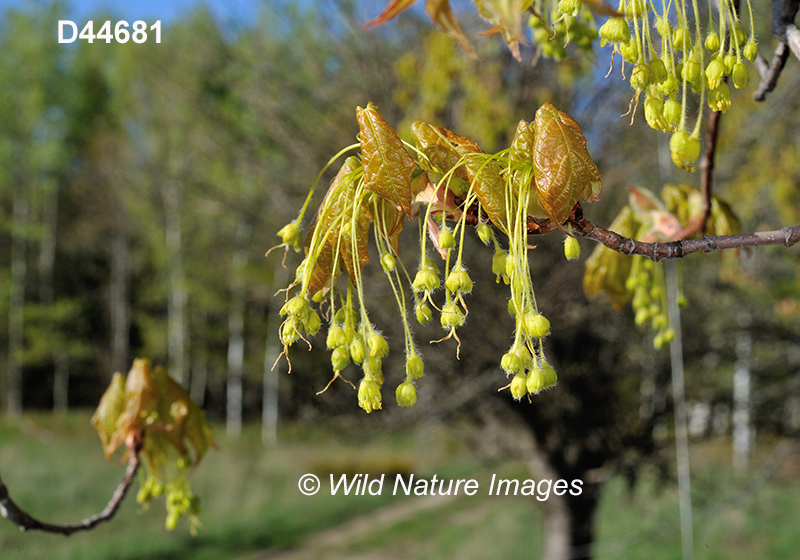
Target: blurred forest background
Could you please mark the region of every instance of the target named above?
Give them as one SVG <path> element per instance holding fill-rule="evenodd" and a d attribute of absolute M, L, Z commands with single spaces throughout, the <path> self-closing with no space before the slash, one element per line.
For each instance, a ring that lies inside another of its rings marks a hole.
<path fill-rule="evenodd" d="M 373 100 L 402 136 L 413 119 L 433 122 L 476 140 L 487 152 L 507 147 L 519 118 L 528 120 L 548 100 L 580 122 L 605 183 L 602 201 L 584 209 L 592 220 L 607 227 L 625 201 L 629 184 L 655 190 L 670 182 L 697 185 L 698 179 L 670 165 L 666 137 L 649 129 L 640 113 L 633 125 L 623 117 L 633 90 L 615 74 L 604 80 L 610 53 L 602 49 L 555 64 L 527 50 L 522 64 L 514 61 L 496 36 L 475 41 L 483 60 L 471 60 L 415 10 L 380 28 L 361 30 L 386 4 L 376 0 L 343 2 L 265 2 L 257 20 L 225 26 L 200 7 L 162 28 L 162 44 L 56 43 L 57 21 L 66 17 L 62 3 L 37 2 L 3 13 L 0 22 L 0 370 L 0 400 L 4 417 L 0 466 L 12 491 L 16 482 L 5 472 L 29 455 L 13 446 L 31 434 L 21 415 L 49 434 L 78 434 L 115 371 L 127 372 L 134 357 L 148 357 L 168 370 L 226 431 L 220 456 L 199 469 L 269 477 L 265 462 L 239 472 L 261 437 L 249 425 L 264 421 L 263 441 L 311 441 L 309 449 L 325 449 L 324 437 L 352 438 L 340 448 L 399 431 L 417 442 L 374 453 L 385 469 L 423 468 L 391 457 L 433 452 L 441 427 L 470 460 L 447 467 L 463 474 L 508 460 L 522 479 L 530 472 L 586 480 L 582 504 L 532 503 L 517 517 L 538 520 L 542 543 L 567 514 L 574 544 L 611 534 L 594 516 L 632 502 L 623 487 L 638 488 L 643 475 L 669 488 L 675 473 L 668 352 L 653 350 L 652 335 L 635 328 L 629 308 L 617 313 L 606 300 L 588 302 L 582 291 L 583 264 L 564 261 L 559 234 L 544 237 L 533 254 L 532 274 L 541 306 L 553 325 L 548 354 L 559 372 L 560 386 L 522 404 L 495 390 L 507 382 L 498 364 L 514 329 L 506 312 L 506 291 L 495 285 L 490 252 L 475 239 L 468 262 L 475 285 L 459 361 L 452 346 L 425 348 L 426 376 L 419 382 L 419 403 L 403 411 L 387 399 L 385 411 L 367 416 L 357 407 L 355 392 L 342 382 L 317 397 L 332 374 L 323 339 L 309 352 L 293 349 L 291 376 L 272 366 L 278 353 L 278 311 L 284 299 L 272 296 L 290 278 L 276 252 L 265 258 L 279 228 L 294 218 L 315 176 L 333 154 L 356 140 L 355 107 Z M 745 501 L 761 494 L 767 481 L 799 497 L 800 455 L 792 442 L 800 433 L 800 261 L 796 247 L 743 251 L 738 255 L 693 255 L 682 263 L 684 290 L 691 304 L 682 314 L 690 434 L 706 461 L 692 464 L 698 473 L 728 473 L 701 477 L 695 500 L 713 505 L 722 494 Z M 746 232 L 800 223 L 800 71 L 792 59 L 776 91 L 761 105 L 738 91 L 721 125 L 715 193 L 731 202 Z M 739 558 L 728 531 L 742 531 L 747 557 L 789 558 L 800 546 L 800 532 L 777 506 L 753 517 L 764 522 L 748 533 L 748 520 L 714 528 L 715 553 L 698 551 L 698 557 Z M 223 553 L 297 544 L 260 518 L 278 494 L 266 495 L 252 515 L 270 537 L 244 538 L 212 512 L 220 526 L 184 547 L 202 549 L 205 538 L 234 543 Z M 372 271 L 367 287 L 374 320 L 395 345 L 402 337 L 384 274 Z M 769 4 L 758 1 L 758 36 L 769 45 Z M 0 529 L 0 543 L 31 554 L 10 525 Z M 403 378 L 403 364 L 397 351 L 384 362 L 387 380 Z M 210 510 L 226 476 L 197 489 Z M 471 37 L 486 28 L 472 11 L 458 14 Z M 59 459 L 30 451 L 45 471 L 59 471 Z M 417 341 L 441 338 L 437 328 L 417 327 Z M 673 502 L 654 516 L 678 526 Z M 311 519 L 330 526 L 342 515 L 336 510 Z M 111 525 L 138 525 L 128 509 Z M 410 264 L 416 250 L 413 231 L 406 237 Z M 293 271 L 300 258 L 290 253 L 287 267 Z M 594 245 L 581 239 L 585 259 Z M 286 494 L 297 481 L 286 475 Z M 654 505 L 661 489 L 644 500 Z M 95 22 L 117 18 L 97 13 Z M 778 524 L 781 539 L 768 532 Z"/>

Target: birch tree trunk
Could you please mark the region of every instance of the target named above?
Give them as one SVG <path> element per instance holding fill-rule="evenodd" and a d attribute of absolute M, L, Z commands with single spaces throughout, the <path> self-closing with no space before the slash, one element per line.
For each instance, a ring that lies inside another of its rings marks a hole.
<path fill-rule="evenodd" d="M 185 311 L 187 296 L 186 292 L 184 271 L 182 263 L 182 248 L 180 214 L 179 187 L 177 183 L 171 180 L 166 182 L 163 191 L 165 212 L 166 238 L 168 261 L 169 293 L 168 308 L 168 348 L 169 370 L 170 375 L 179 383 L 186 387 L 185 348 Z"/>
<path fill-rule="evenodd" d="M 246 293 L 246 280 L 244 274 L 247 261 L 247 252 L 251 229 L 250 225 L 246 221 L 241 221 L 237 229 L 236 238 L 236 250 L 233 257 L 232 269 L 231 302 L 229 317 L 228 371 L 227 394 L 227 419 L 226 426 L 228 434 L 233 437 L 238 437 L 241 432 L 242 418 L 242 403 L 243 393 L 242 384 L 244 349 L 244 312 Z"/>
<path fill-rule="evenodd" d="M 9 319 L 8 363 L 6 383 L 6 412 L 11 417 L 20 417 L 22 410 L 22 367 L 23 335 L 24 321 L 23 314 L 25 295 L 28 205 L 23 193 L 18 190 L 15 194 L 13 210 L 11 258 L 11 279 L 9 309 Z"/>
<path fill-rule="evenodd" d="M 281 351 L 277 333 L 280 323 L 280 317 L 275 308 L 270 307 L 267 323 L 267 336 L 265 348 L 263 375 L 262 435 L 262 443 L 266 446 L 274 446 L 277 442 L 278 404 L 279 376 L 282 370 L 281 363 L 275 363 Z M 278 288 L 285 286 L 288 279 L 288 270 L 280 262 L 276 261 L 271 290 L 273 294 Z M 272 301 L 281 302 L 277 298 Z"/>

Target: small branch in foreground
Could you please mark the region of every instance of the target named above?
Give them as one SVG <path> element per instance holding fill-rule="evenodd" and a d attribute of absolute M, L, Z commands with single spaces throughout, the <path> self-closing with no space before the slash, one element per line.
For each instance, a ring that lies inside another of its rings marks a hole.
<path fill-rule="evenodd" d="M 759 55 L 755 62 L 757 68 L 761 76 L 761 81 L 757 90 L 753 95 L 754 100 L 760 102 L 765 100 L 768 93 L 774 90 L 781 75 L 783 69 L 790 55 L 790 51 L 786 43 L 780 41 L 775 50 L 773 58 L 769 66 L 763 57 Z"/>
<path fill-rule="evenodd" d="M 7 488 L 0 477 L 0 514 L 19 527 L 21 531 L 36 530 L 68 536 L 76 532 L 90 530 L 101 523 L 109 520 L 116 514 L 134 479 L 140 465 L 139 452 L 141 448 L 141 443 L 134 442 L 128 444 L 129 454 L 129 460 L 126 475 L 115 490 L 106 508 L 101 512 L 74 524 L 52 524 L 39 521 L 18 507 L 16 503 L 11 499 Z"/>
<path fill-rule="evenodd" d="M 584 217 L 581 209 L 577 206 L 573 219 L 569 220 L 574 232 L 596 241 L 613 250 L 624 254 L 646 256 L 657 262 L 664 259 L 680 258 L 692 253 L 757 246 L 782 245 L 790 247 L 800 241 L 800 225 L 773 231 L 715 236 L 704 236 L 697 239 L 676 241 L 661 243 L 647 243 L 628 238 L 594 224 Z"/>

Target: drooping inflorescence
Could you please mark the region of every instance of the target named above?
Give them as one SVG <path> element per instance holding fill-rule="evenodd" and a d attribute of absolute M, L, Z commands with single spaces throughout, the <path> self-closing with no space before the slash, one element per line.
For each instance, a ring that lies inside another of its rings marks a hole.
<path fill-rule="evenodd" d="M 316 335 L 324 321 L 311 304 L 322 304 L 334 381 L 351 363 L 361 367 L 363 376 L 358 385 L 358 404 L 368 412 L 382 408 L 383 359 L 390 350 L 387 341 L 369 319 L 365 297 L 362 270 L 369 260 L 370 229 L 383 267 L 397 304 L 404 333 L 405 376 L 394 392 L 399 406 L 412 406 L 417 399 L 415 382 L 424 374 L 424 361 L 414 342 L 407 314 L 412 306 L 418 323 L 428 323 L 438 310 L 439 321 L 446 334 L 439 342 L 454 338 L 460 346 L 457 330 L 468 319 L 467 297 L 473 287 L 464 252 L 466 229 L 474 227 L 481 241 L 493 246 L 492 269 L 510 289 L 509 311 L 516 319 L 513 345 L 501 359 L 501 368 L 513 378 L 508 386 L 516 399 L 555 385 L 557 375 L 545 356 L 543 342 L 550 331 L 550 323 L 539 311 L 529 270 L 528 228 L 549 220 L 570 236 L 564 250 L 569 259 L 577 258 L 575 243 L 565 225 L 579 200 L 596 201 L 601 189 L 600 175 L 586 148 L 586 142 L 576 122 L 548 103 L 539 109 L 533 122 L 520 121 L 511 147 L 497 154 L 485 154 L 477 144 L 444 128 L 416 121 L 410 129 L 414 144 L 405 144 L 371 102 L 365 109 L 358 108 L 359 144 L 349 147 L 330 162 L 358 147 L 360 154 L 347 157 L 332 182 L 303 240 L 300 226 L 313 194 L 313 188 L 298 218 L 279 232 L 285 246 L 305 251 L 280 314 L 285 318 L 279 332 L 285 351 L 296 342 Z M 420 230 L 420 254 L 413 280 L 400 257 L 399 238 L 407 217 L 418 222 Z M 508 239 L 505 249 L 496 232 Z"/>

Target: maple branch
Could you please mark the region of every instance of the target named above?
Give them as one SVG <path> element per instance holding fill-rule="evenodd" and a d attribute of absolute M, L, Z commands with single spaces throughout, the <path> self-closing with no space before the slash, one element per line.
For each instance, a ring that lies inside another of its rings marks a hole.
<path fill-rule="evenodd" d="M 761 76 L 761 81 L 757 90 L 753 95 L 754 100 L 760 102 L 765 100 L 768 93 L 774 90 L 776 86 L 790 53 L 788 46 L 785 42 L 779 42 L 775 50 L 771 63 L 767 64 L 766 59 L 760 55 L 756 59 L 755 64 Z"/>
<path fill-rule="evenodd" d="M 681 258 L 692 253 L 756 246 L 783 245 L 790 247 L 800 241 L 800 225 L 773 231 L 714 236 L 704 236 L 697 239 L 683 240 L 661 243 L 647 243 L 628 238 L 594 224 L 585 218 L 580 207 L 576 206 L 575 214 L 568 222 L 575 232 L 600 243 L 612 250 L 629 255 L 640 255 L 648 257 L 657 262 L 664 259 Z"/>
<path fill-rule="evenodd" d="M 73 524 L 52 524 L 39 521 L 20 508 L 10 497 L 6 486 L 0 477 L 0 514 L 19 527 L 21 531 L 36 530 L 68 536 L 76 532 L 90 530 L 101 523 L 110 520 L 117 512 L 131 485 L 140 466 L 139 452 L 141 448 L 141 441 L 135 441 L 128 444 L 129 454 L 128 466 L 125 476 L 113 493 L 111 498 L 105 509 L 99 513 Z"/>

